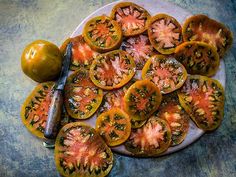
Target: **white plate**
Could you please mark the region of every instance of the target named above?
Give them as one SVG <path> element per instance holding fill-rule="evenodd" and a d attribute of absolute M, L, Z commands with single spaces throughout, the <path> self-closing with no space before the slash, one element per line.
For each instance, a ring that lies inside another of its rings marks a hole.
<path fill-rule="evenodd" d="M 129 0 L 143 7 L 152 15 L 154 15 L 160 13 L 165 13 L 175 17 L 182 25 L 183 23 L 187 17 L 191 16 L 191 13 L 182 8 L 179 7 L 173 4 L 159 0 L 150 0 L 146 1 L 140 0 Z M 185 139 L 181 144 L 174 147 L 170 147 L 163 155 L 172 153 L 181 149 L 189 145 L 195 141 L 204 134 L 204 131 L 196 127 L 196 125 L 191 121 L 190 120 L 190 125 L 188 133 Z M 114 5 L 120 2 L 125 1 L 123 0 L 115 2 L 114 2 L 104 6 L 100 8 L 91 14 L 81 22 L 72 34 L 71 37 L 74 37 L 81 34 L 84 26 L 87 21 L 91 18 L 100 15 L 105 14 L 109 16 L 112 9 Z M 221 60 L 220 67 L 217 73 L 214 77 L 215 79 L 219 80 L 224 87 L 225 87 L 225 66 L 223 60 Z M 126 150 L 124 146 L 125 145 L 121 145 L 116 147 L 112 148 L 113 151 L 123 154 L 132 156 L 133 154 Z M 96 115 L 91 118 L 83 121 L 87 123 L 94 127 L 96 119 Z"/>

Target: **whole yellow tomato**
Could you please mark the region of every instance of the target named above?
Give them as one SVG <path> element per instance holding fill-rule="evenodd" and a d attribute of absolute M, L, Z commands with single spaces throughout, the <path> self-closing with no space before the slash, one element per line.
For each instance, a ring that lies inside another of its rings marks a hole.
<path fill-rule="evenodd" d="M 56 79 L 59 75 L 61 70 L 62 64 L 62 55 L 58 47 L 52 43 L 44 40 L 37 40 L 27 45 L 22 54 L 21 61 L 21 66 L 23 71 L 26 75 L 32 79 L 37 82 L 43 82 L 52 80 Z"/>

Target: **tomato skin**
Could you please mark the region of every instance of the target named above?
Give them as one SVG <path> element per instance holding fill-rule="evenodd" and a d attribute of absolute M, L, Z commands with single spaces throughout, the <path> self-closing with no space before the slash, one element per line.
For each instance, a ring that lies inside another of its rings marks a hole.
<path fill-rule="evenodd" d="M 118 23 L 115 21 L 104 15 L 100 16 L 98 16 L 91 19 L 86 23 L 82 34 L 84 38 L 84 39 L 91 48 L 96 51 L 100 53 L 108 52 L 112 50 L 117 49 L 120 47 L 122 40 L 122 32 L 120 27 Z M 114 32 L 114 33 L 109 32 L 112 28 Z M 100 37 L 102 41 L 97 41 L 99 37 Z M 95 30 L 97 31 L 93 33 L 94 29 Z M 96 28 L 96 29 L 93 28 L 97 27 Z"/>
<path fill-rule="evenodd" d="M 92 81 L 96 86 L 105 90 L 110 90 L 120 88 L 131 80 L 135 74 L 135 63 L 133 59 L 127 52 L 120 50 L 115 50 L 98 56 L 93 62 L 90 68 L 89 72 L 90 78 Z"/>
<path fill-rule="evenodd" d="M 55 80 L 59 75 L 61 70 L 62 64 L 62 56 L 60 51 L 58 47 L 52 43 L 44 40 L 37 40 L 27 45 L 22 54 L 21 59 L 21 67 L 23 71 L 26 75 L 32 79 L 37 82 L 42 82 Z"/>
<path fill-rule="evenodd" d="M 47 117 L 48 112 L 54 85 L 56 83 L 52 82 L 46 82 L 44 83 L 38 84 L 24 102 L 21 108 L 21 119 L 24 125 L 29 131 L 31 133 L 37 137 L 40 138 L 45 139 L 44 134 L 44 130 L 46 125 Z"/>
<path fill-rule="evenodd" d="M 130 134 L 131 130 L 131 124 L 129 115 L 127 114 L 122 110 L 118 108 L 111 108 L 111 109 L 105 112 L 104 112 L 97 117 L 96 124 L 96 131 L 103 137 L 105 141 L 108 146 L 116 146 L 121 144 L 125 142 L 128 138 Z M 111 137 L 111 134 L 113 134 L 115 135 Z M 116 119 L 116 117 L 117 116 L 120 118 Z"/>
<path fill-rule="evenodd" d="M 177 46 L 181 43 L 182 43 L 182 30 L 181 26 L 175 18 L 166 14 L 158 14 L 154 16 L 148 21 L 148 33 L 149 39 L 151 43 L 156 50 L 162 54 L 172 54 Z"/>
<path fill-rule="evenodd" d="M 177 97 L 177 92 L 174 92 L 163 96 L 163 99 L 160 106 L 156 112 L 154 114 L 156 117 L 167 121 L 167 122 L 170 127 L 172 136 L 171 139 L 171 146 L 175 146 L 183 142 L 188 132 L 189 128 L 189 122 L 190 118 L 188 114 L 182 107 L 179 102 L 178 95 Z"/>
<path fill-rule="evenodd" d="M 92 116 L 96 111 L 99 107 L 102 101 L 103 97 L 103 91 L 95 86 L 89 79 L 89 75 L 87 70 L 80 69 L 71 74 L 67 79 L 67 81 L 65 87 L 65 106 L 67 111 L 70 116 L 76 119 L 86 119 Z"/>
<path fill-rule="evenodd" d="M 155 84 L 148 80 L 139 80 L 141 81 L 137 81 L 132 85 L 130 87 L 126 93 L 124 97 L 124 108 L 125 112 L 129 114 L 131 118 L 131 119 L 138 120 L 145 120 L 149 118 L 158 108 L 161 102 L 162 98 L 162 96 L 159 89 L 158 88 Z"/>
<path fill-rule="evenodd" d="M 82 35 L 79 35 L 73 38 L 69 38 L 64 41 L 60 48 L 61 52 L 65 54 L 66 50 L 66 47 L 69 42 L 72 42 L 72 55 L 70 69 L 72 70 L 76 70 L 80 68 L 90 69 L 89 68 L 92 62 L 98 54 L 98 53 L 91 49 L 90 47 L 85 41 Z"/>
<path fill-rule="evenodd" d="M 184 41 L 200 41 L 205 42 L 215 47 L 216 47 L 218 53 L 220 58 L 224 58 L 223 57 L 228 49 L 232 46 L 233 40 L 233 35 L 232 33 L 226 26 L 219 22 L 206 16 L 207 15 L 198 14 L 190 17 L 184 22 L 182 30 Z"/>
<path fill-rule="evenodd" d="M 181 105 L 190 116 L 191 118 L 199 128 L 205 131 L 212 131 L 219 127 L 223 118 L 224 110 L 224 89 L 220 83 L 217 80 L 209 78 L 205 76 L 195 75 L 189 75 L 188 78 L 182 88 L 177 92 L 179 99 Z"/>
<path fill-rule="evenodd" d="M 187 78 L 187 72 L 184 66 L 172 57 L 168 57 L 163 55 L 155 55 L 147 61 L 143 69 L 142 70 L 142 78 L 151 80 L 160 90 L 162 94 L 167 94 L 172 92 L 180 88 L 184 83 Z"/>
<path fill-rule="evenodd" d="M 56 167 L 59 172 L 62 176 L 75 177 L 79 176 L 98 177 L 104 177 L 109 173 L 112 168 L 113 164 L 113 155 L 111 149 L 107 146 L 103 140 L 95 130 L 95 129 L 84 123 L 80 122 L 73 122 L 75 123 L 70 123 L 64 126 L 60 131 L 56 138 L 54 156 Z"/>
<path fill-rule="evenodd" d="M 123 35 L 127 37 L 130 36 L 134 36 L 142 33 L 146 31 L 147 27 L 147 22 L 150 17 L 150 15 L 147 10 L 146 10 L 142 7 L 141 7 L 134 3 L 130 2 L 122 2 L 117 4 L 113 7 L 110 17 L 111 15 L 111 18 L 117 21 L 121 27 L 122 29 Z M 130 28 L 127 26 L 132 26 L 136 25 L 136 28 Z M 135 17 L 136 14 L 137 16 L 139 12 L 141 14 L 139 17 Z M 118 16 L 119 14 L 119 19 L 117 19 L 117 14 Z M 132 13 L 131 15 L 131 10 L 133 11 Z M 126 21 L 131 21 L 130 23 Z M 128 25 L 128 24 L 132 24 L 133 25 Z M 121 14 L 122 16 L 121 18 L 120 16 Z M 136 23 L 133 21 L 137 21 Z M 142 17 L 142 18 L 140 17 L 141 15 Z M 126 11 L 128 10 L 129 12 Z M 135 10 L 135 15 L 134 13 Z M 124 10 L 125 8 L 125 12 Z M 126 24 L 126 28 L 125 26 Z"/>
<path fill-rule="evenodd" d="M 137 156 L 142 156 L 146 157 L 151 156 L 158 156 L 160 155 L 167 150 L 171 143 L 171 131 L 169 126 L 165 120 L 152 116 L 143 127 L 137 129 L 133 129 L 130 136 L 128 140 L 125 144 L 125 148 L 132 153 Z"/>
<path fill-rule="evenodd" d="M 216 50 L 213 46 L 207 44 L 207 43 L 195 41 L 190 41 L 192 42 L 185 42 L 178 46 L 175 51 L 175 58 L 183 64 L 187 70 L 189 74 L 199 74 L 207 76 L 214 76 L 218 69 L 220 64 L 220 60 L 218 54 Z"/>

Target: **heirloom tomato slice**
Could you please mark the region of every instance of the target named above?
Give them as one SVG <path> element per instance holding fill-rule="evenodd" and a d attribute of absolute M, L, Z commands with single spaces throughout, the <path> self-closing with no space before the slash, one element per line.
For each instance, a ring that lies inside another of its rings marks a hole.
<path fill-rule="evenodd" d="M 162 119 L 166 120 L 168 124 L 170 127 L 172 136 L 171 139 L 171 145 L 174 146 L 180 144 L 185 138 L 187 134 L 189 127 L 189 122 L 190 118 L 188 114 L 182 107 L 179 102 L 179 100 L 176 92 L 174 92 L 163 96 L 163 98 L 160 106 L 155 114 L 156 117 Z"/>
<path fill-rule="evenodd" d="M 116 146 L 121 144 L 127 140 L 130 134 L 131 130 L 131 124 L 129 115 L 119 108 L 113 108 L 99 115 L 96 121 L 96 130 L 102 137 L 105 141 L 107 145 L 112 146 Z"/>
<path fill-rule="evenodd" d="M 168 124 L 165 120 L 152 116 L 143 127 L 136 129 L 132 129 L 131 134 L 129 138 L 126 142 L 125 145 L 126 149 L 136 155 L 145 156 L 156 156 L 162 153 L 167 150 L 171 143 L 171 130 Z"/>
<path fill-rule="evenodd" d="M 109 52 L 98 56 L 93 62 L 90 68 L 90 77 L 93 83 L 97 86 L 101 88 L 106 90 L 110 90 L 121 87 L 127 83 L 131 80 L 135 73 L 135 64 L 133 59 L 127 52 L 120 50 L 114 50 L 116 51 Z"/>
<path fill-rule="evenodd" d="M 119 48 L 122 41 L 122 33 L 121 29 L 119 25 L 116 21 L 112 20 L 108 17 L 104 15 L 100 16 L 98 16 L 91 19 L 86 23 L 84 28 L 83 31 L 83 36 L 85 40 L 91 48 L 98 52 L 106 52 Z"/>
<path fill-rule="evenodd" d="M 27 98 L 21 108 L 21 118 L 23 123 L 30 132 L 34 135 L 40 138 L 44 138 L 44 132 L 46 124 L 49 108 L 53 91 L 54 82 L 46 82 L 40 84 L 36 86 L 29 96 Z"/>
<path fill-rule="evenodd" d="M 78 122 L 73 122 L 75 123 L 70 123 L 66 125 L 62 128 L 57 136 L 55 144 L 55 161 L 56 167 L 59 172 L 62 176 L 75 177 L 79 176 L 88 177 L 103 177 L 107 175 L 111 169 L 113 164 L 113 155 L 110 149 L 99 135 L 93 128 L 89 126 L 84 123 Z"/>
<path fill-rule="evenodd" d="M 89 78 L 89 75 L 87 70 L 80 70 L 76 71 L 68 77 L 65 87 L 65 103 L 66 109 L 69 115 L 74 118 L 77 119 L 86 119 L 92 116 L 96 111 L 99 107 L 102 101 L 103 96 L 103 92 L 102 89 L 97 88 L 91 81 Z"/>
<path fill-rule="evenodd" d="M 113 7 L 111 14 L 111 18 L 117 21 L 121 27 L 124 36 L 132 36 L 143 33 L 147 28 L 147 22 L 150 17 L 150 15 L 144 8 L 139 6 L 136 4 L 129 2 L 121 2 L 123 3 L 118 3 L 117 5 Z"/>
<path fill-rule="evenodd" d="M 124 41 L 122 44 L 122 50 L 123 50 L 129 53 L 134 59 L 136 66 L 137 69 L 142 69 L 147 60 L 152 56 L 156 54 L 156 53 L 152 45 L 151 45 L 147 35 L 143 34 L 139 34 L 141 35 L 131 37 L 124 39 Z"/>
<path fill-rule="evenodd" d="M 169 54 L 173 53 L 175 49 L 182 41 L 182 31 L 181 26 L 175 18 L 167 15 L 165 14 L 157 14 L 157 15 L 151 18 L 148 24 L 148 32 L 149 40 L 156 50 L 162 54 Z"/>
<path fill-rule="evenodd" d="M 131 119 L 131 127 L 132 129 L 136 129 L 141 127 L 145 124 L 147 120 L 137 120 Z"/>
<path fill-rule="evenodd" d="M 185 42 L 178 46 L 175 51 L 175 58 L 184 65 L 187 70 L 189 74 L 199 74 L 207 76 L 211 76 L 215 74 L 217 72 L 220 63 L 218 54 L 213 46 L 207 44 L 203 42 L 193 41 L 189 42 Z"/>
<path fill-rule="evenodd" d="M 60 48 L 63 53 L 65 53 L 66 47 L 69 42 L 72 42 L 72 54 L 70 70 L 76 70 L 82 67 L 83 68 L 89 69 L 90 66 L 95 57 L 99 54 L 98 53 L 92 49 L 90 47 L 85 41 L 82 35 L 80 35 L 73 38 L 70 38 L 65 41 Z"/>
<path fill-rule="evenodd" d="M 196 15 L 192 16 L 186 20 L 183 26 L 183 35 L 184 41 L 200 41 L 205 42 L 215 47 L 216 48 L 220 58 L 222 58 L 227 50 L 229 49 L 232 44 L 233 40 L 233 36 L 230 30 L 222 24 L 204 15 L 198 14 L 200 15 Z"/>
<path fill-rule="evenodd" d="M 205 76 L 195 75 L 190 75 L 183 86 L 178 92 L 178 96 L 180 101 L 180 103 L 198 127 L 206 131 L 210 131 L 215 129 L 219 126 L 221 122 L 223 117 L 224 105 L 224 90 L 221 84 L 216 80 L 209 78 Z"/>
<path fill-rule="evenodd" d="M 129 88 L 124 97 L 124 110 L 128 113 L 131 118 L 131 119 L 138 120 L 145 120 L 149 118 L 158 108 L 161 102 L 162 98 L 162 96 L 158 87 L 150 81 L 148 80 L 140 80 L 142 81 L 137 81 L 132 85 Z"/>
<path fill-rule="evenodd" d="M 164 56 L 162 55 L 155 55 L 147 61 L 142 71 L 142 78 L 151 80 L 154 84 L 158 86 L 160 90 L 163 94 L 166 94 L 174 91 L 181 87 L 184 83 L 187 77 L 187 72 L 183 65 L 179 62 L 173 58 Z"/>

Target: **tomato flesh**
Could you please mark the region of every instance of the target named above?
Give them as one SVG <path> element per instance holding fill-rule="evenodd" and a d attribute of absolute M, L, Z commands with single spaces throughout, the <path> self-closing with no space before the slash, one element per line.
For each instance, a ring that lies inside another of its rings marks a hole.
<path fill-rule="evenodd" d="M 145 120 L 149 118 L 158 108 L 160 104 L 162 97 L 162 96 L 159 89 L 153 83 L 148 80 L 140 80 L 142 81 L 137 81 L 129 88 L 124 97 L 124 108 L 126 112 L 130 115 L 131 119 L 138 120 Z"/>
<path fill-rule="evenodd" d="M 55 148 L 55 160 L 56 166 L 61 175 L 66 176 L 106 176 L 112 168 L 113 160 L 113 154 L 109 148 L 102 139 L 96 132 L 93 128 L 83 123 L 77 122 L 73 122 L 75 123 L 70 123 L 64 126 L 60 131 L 56 139 Z"/>
<path fill-rule="evenodd" d="M 214 75 L 217 71 L 219 67 L 220 61 L 219 63 L 219 58 L 218 54 L 215 49 L 215 48 L 207 44 L 202 42 L 193 41 L 191 42 L 185 42 L 177 47 L 175 51 L 175 58 L 183 64 L 186 68 L 189 74 L 199 74 L 203 75 L 210 76 Z"/>
<path fill-rule="evenodd" d="M 121 109 L 117 108 L 113 108 L 105 112 L 98 116 L 96 123 L 96 130 L 104 139 L 107 145 L 108 144 L 110 146 L 116 146 L 121 144 L 127 140 L 130 134 L 131 130 L 131 125 L 129 116 L 123 111 Z"/>
<path fill-rule="evenodd" d="M 83 32 L 83 36 L 85 40 L 91 48 L 98 52 L 106 52 L 119 48 L 120 45 L 122 40 L 122 33 L 121 29 L 119 25 L 116 21 L 112 20 L 108 17 L 104 15 L 100 16 L 98 16 L 93 18 L 86 23 Z"/>
<path fill-rule="evenodd" d="M 195 75 L 191 75 L 193 76 L 189 76 L 187 80 L 183 86 L 178 92 L 179 99 L 182 106 L 190 115 L 193 120 L 197 125 L 200 128 L 207 131 L 216 129 L 220 124 L 222 120 L 223 116 L 224 106 L 224 90 L 220 83 L 216 80 L 203 76 Z"/>
<path fill-rule="evenodd" d="M 142 69 L 147 60 L 156 53 L 154 50 L 153 46 L 151 45 L 147 35 L 143 34 L 137 36 L 126 38 L 124 41 L 122 45 L 122 50 L 124 50 L 130 54 L 134 59 L 136 66 L 137 69 Z"/>
<path fill-rule="evenodd" d="M 90 68 L 90 77 L 94 84 L 99 87 L 104 89 L 109 90 L 116 88 L 120 88 L 131 80 L 135 73 L 135 65 L 134 61 L 129 54 L 124 51 L 118 50 L 117 50 L 101 55 L 95 59 Z"/>
<path fill-rule="evenodd" d="M 149 79 L 156 85 L 157 85 L 163 94 L 166 94 L 174 91 L 181 87 L 184 83 L 187 77 L 187 72 L 183 65 L 173 58 L 168 57 L 161 55 L 155 55 L 147 61 L 142 71 L 142 78 L 145 79 Z"/>
<path fill-rule="evenodd" d="M 155 156 L 160 154 L 167 150 L 170 145 L 171 141 L 171 131 L 169 126 L 165 120 L 159 119 L 153 116 L 147 122 L 143 127 L 137 129 L 133 129 L 130 136 L 128 140 L 125 144 L 126 149 L 136 155 L 147 156 Z"/>
<path fill-rule="evenodd" d="M 95 86 L 90 80 L 88 75 L 88 71 L 84 70 L 78 70 L 68 77 L 67 82 L 65 88 L 65 103 L 68 114 L 72 117 L 78 119 L 86 119 L 92 116 L 99 107 L 102 101 L 103 95 L 103 91 Z"/>
<path fill-rule="evenodd" d="M 176 92 L 173 92 L 173 93 L 165 95 L 159 108 L 155 114 L 156 117 L 166 120 L 168 124 L 170 127 L 172 136 L 171 139 L 172 139 L 171 144 L 173 146 L 180 144 L 185 138 L 187 134 L 189 127 L 189 122 L 190 118 L 187 112 L 183 109 L 178 100 L 178 97 Z"/>
<path fill-rule="evenodd" d="M 150 22 L 148 28 L 148 32 L 149 40 L 156 50 L 162 54 L 169 54 L 173 53 L 177 45 L 178 46 L 182 41 L 182 29 L 180 25 L 175 18 L 172 17 L 165 14 L 158 14 L 150 19 Z"/>
<path fill-rule="evenodd" d="M 150 17 L 150 15 L 145 9 L 141 7 L 136 4 L 129 2 L 122 2 L 113 7 L 111 15 L 111 18 L 117 21 L 121 27 L 124 36 L 132 36 L 143 33 L 147 28 L 147 21 Z"/>
<path fill-rule="evenodd" d="M 183 26 L 183 35 L 184 41 L 200 41 L 205 42 L 215 47 L 216 48 L 220 58 L 222 58 L 227 50 L 229 49 L 233 42 L 233 36 L 231 31 L 226 27 L 222 24 L 204 15 L 198 14 L 200 15 L 195 15 L 191 17 L 186 20 Z"/>
<path fill-rule="evenodd" d="M 35 88 L 32 92 L 27 98 L 22 106 L 21 111 L 21 118 L 23 123 L 30 132 L 36 136 L 40 138 L 44 138 L 44 132 L 46 125 L 47 118 L 53 90 L 54 82 L 46 82 L 38 85 Z"/>

